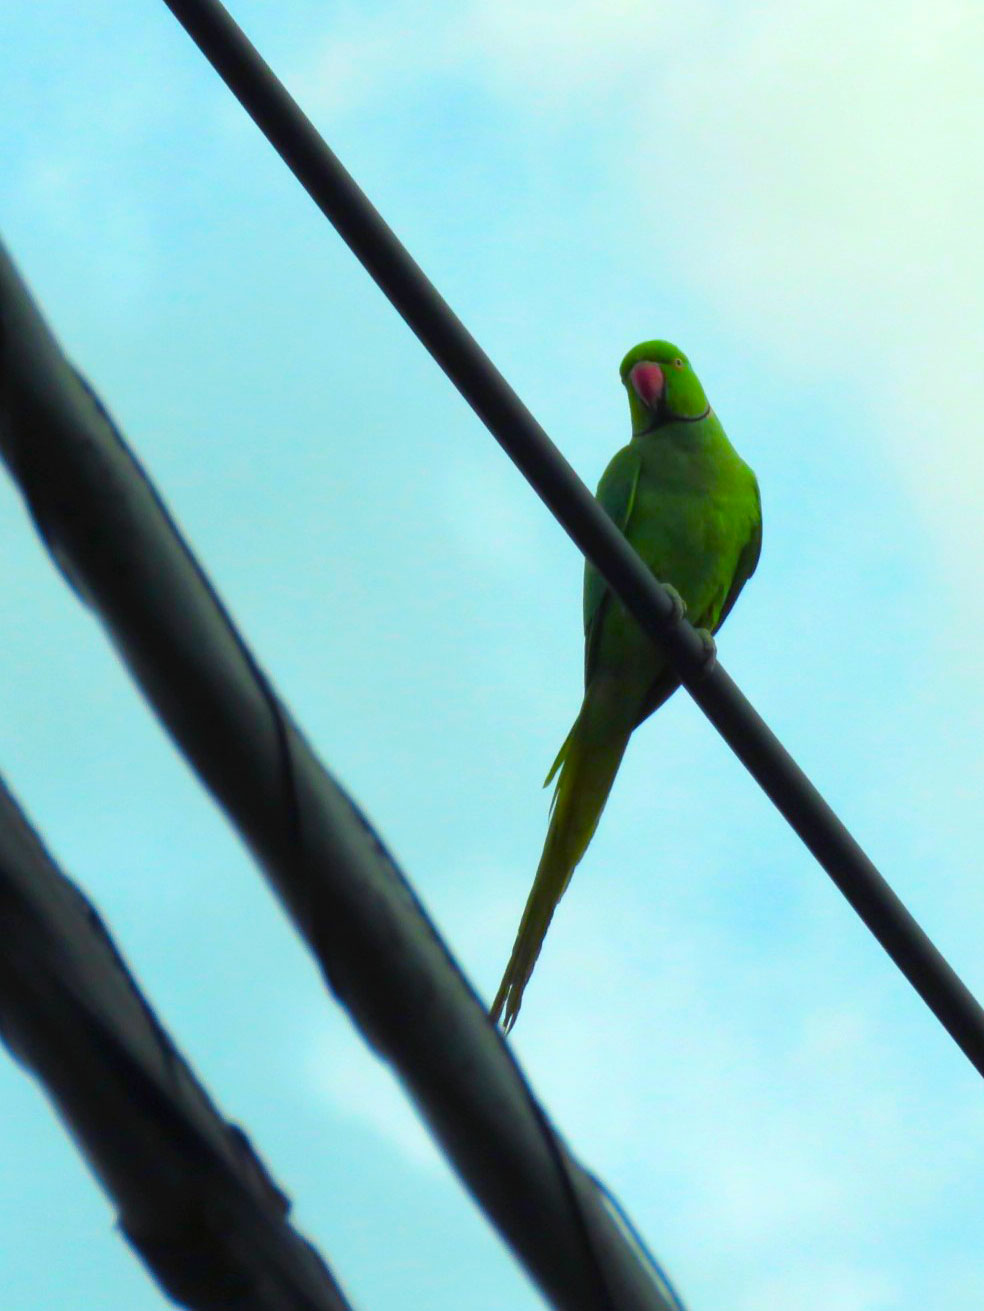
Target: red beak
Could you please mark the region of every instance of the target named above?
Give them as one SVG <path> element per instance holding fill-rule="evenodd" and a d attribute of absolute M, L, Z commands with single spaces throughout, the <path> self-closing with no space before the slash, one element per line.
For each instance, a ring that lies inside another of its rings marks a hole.
<path fill-rule="evenodd" d="M 642 403 L 651 409 L 655 409 L 663 394 L 665 386 L 665 378 L 663 370 L 658 364 L 646 361 L 641 361 L 634 366 L 630 372 L 629 377 L 636 394 Z"/>

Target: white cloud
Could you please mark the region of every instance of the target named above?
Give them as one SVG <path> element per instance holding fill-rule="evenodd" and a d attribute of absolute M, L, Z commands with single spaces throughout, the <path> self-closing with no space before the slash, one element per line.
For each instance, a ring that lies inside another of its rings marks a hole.
<path fill-rule="evenodd" d="M 402 1087 L 386 1063 L 377 1058 L 351 1029 L 335 1029 L 330 1036 L 319 1023 L 308 1044 L 308 1076 L 317 1096 L 326 1099 L 342 1117 L 353 1120 L 390 1144 L 410 1163 L 428 1170 L 442 1170 L 442 1158 Z"/>
<path fill-rule="evenodd" d="M 862 8 L 835 0 L 797 7 L 773 4 L 715 19 L 693 45 L 693 62 L 675 60 L 641 100 L 649 105 L 623 158 L 623 184 L 634 187 L 661 238 L 679 246 L 682 265 L 743 336 L 751 336 L 806 380 L 830 380 L 849 408 L 863 407 L 873 442 L 901 478 L 961 597 L 984 597 L 976 555 L 984 465 L 979 416 L 984 408 L 983 340 L 979 303 L 984 281 L 984 160 L 977 146 L 984 129 L 979 73 L 984 55 L 984 9 L 957 0 L 929 9 L 893 2 Z M 984 633 L 984 607 L 974 598 L 962 618 Z M 652 169 L 639 168 L 649 149 Z"/>
<path fill-rule="evenodd" d="M 585 187 L 611 189 L 613 230 L 597 234 L 607 244 L 627 217 L 665 251 L 678 251 L 677 273 L 714 306 L 724 324 L 791 376 L 813 384 L 829 379 L 847 408 L 867 414 L 870 439 L 905 487 L 943 573 L 961 599 L 964 627 L 984 634 L 984 599 L 976 556 L 984 466 L 979 416 L 984 409 L 984 342 L 979 305 L 984 279 L 984 160 L 978 147 L 984 128 L 979 72 L 984 60 L 984 9 L 970 0 L 945 0 L 930 9 L 892 0 L 861 8 L 844 0 L 811 0 L 792 9 L 786 4 L 676 6 L 623 0 L 616 4 L 474 0 L 470 5 L 413 10 L 395 4 L 367 19 L 345 10 L 300 76 L 304 93 L 319 112 L 333 117 L 446 77 L 471 83 L 523 114 L 531 150 L 560 125 L 612 138 L 608 156 L 585 158 Z"/>
<path fill-rule="evenodd" d="M 743 1290 L 736 1305 L 738 1311 L 759 1311 L 763 1308 L 793 1308 L 797 1311 L 829 1311 L 834 1306 L 840 1311 L 889 1311 L 900 1304 L 900 1290 L 896 1283 L 882 1273 L 841 1262 L 807 1260 L 796 1262 L 787 1257 L 776 1262 L 781 1267 Z"/>
<path fill-rule="evenodd" d="M 303 52 L 288 81 L 306 112 L 319 119 L 334 120 L 363 110 L 367 104 L 385 102 L 409 85 L 416 85 L 457 64 L 448 18 L 439 8 L 405 10 L 394 4 L 372 15 L 354 8 L 334 10 L 330 30 Z"/>
<path fill-rule="evenodd" d="M 664 65 L 673 47 L 673 36 L 680 31 L 680 11 L 670 3 L 654 4 L 639 0 L 579 0 L 559 6 L 555 0 L 506 0 L 502 3 L 479 0 L 463 12 L 458 46 L 474 60 L 477 72 L 522 101 L 547 105 L 551 103 L 567 113 L 574 98 L 594 115 L 600 108 L 595 97 L 625 99 L 653 69 Z M 687 24 L 700 21 L 701 5 L 688 7 Z"/>
<path fill-rule="evenodd" d="M 535 573 L 549 539 L 555 538 L 555 529 L 533 496 L 516 496 L 516 471 L 504 459 L 492 470 L 457 453 L 443 473 L 442 509 L 453 539 L 456 554 L 468 568 L 477 567 L 502 580 L 524 580 L 531 571 Z"/>

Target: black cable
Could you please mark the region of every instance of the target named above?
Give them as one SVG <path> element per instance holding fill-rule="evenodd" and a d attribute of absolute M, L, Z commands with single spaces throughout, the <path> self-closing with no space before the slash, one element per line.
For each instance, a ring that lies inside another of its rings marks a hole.
<path fill-rule="evenodd" d="M 39 1080 L 117 1210 L 118 1227 L 163 1290 L 180 1305 L 200 1311 L 235 1305 L 238 1311 L 351 1311 L 350 1305 L 320 1255 L 288 1222 L 288 1202 L 239 1127 L 223 1119 L 140 991 L 94 907 L 59 870 L 0 779 L 0 1036 L 14 1057 Z"/>
<path fill-rule="evenodd" d="M 673 1304 L 648 1262 L 536 1102 L 511 1050 L 451 956 L 404 877 L 368 821 L 315 756 L 226 611 L 104 407 L 61 352 L 0 245 L 0 455 L 18 483 L 41 535 L 64 574 L 106 627 L 119 654 L 167 729 L 247 843 L 321 967 L 327 982 L 376 1053 L 391 1063 L 459 1175 L 553 1305 L 568 1311 L 669 1311 Z"/>
<path fill-rule="evenodd" d="M 164 0 L 180 22 L 389 299 L 496 438 L 583 553 L 588 556 L 642 626 L 658 640 L 693 697 L 980 1073 L 984 1074 L 984 1011 L 878 872 L 867 856 L 720 665 L 709 659 L 700 638 L 603 511 L 528 410 L 423 273 L 218 0 Z"/>

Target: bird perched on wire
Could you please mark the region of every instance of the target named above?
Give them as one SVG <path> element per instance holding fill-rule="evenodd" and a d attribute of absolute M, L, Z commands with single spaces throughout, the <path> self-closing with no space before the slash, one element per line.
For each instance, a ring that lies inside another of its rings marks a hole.
<path fill-rule="evenodd" d="M 761 506 L 756 478 L 731 445 L 685 354 L 670 342 L 654 340 L 633 347 L 621 362 L 620 375 L 628 394 L 632 425 L 632 441 L 614 456 L 600 480 L 596 498 L 655 575 L 677 593 L 692 624 L 713 634 L 720 627 L 758 562 L 761 544 Z M 594 566 L 586 561 L 584 583 L 585 691 L 581 709 L 549 772 L 545 786 L 557 777 L 545 845 L 506 970 L 490 1013 L 508 1031 L 516 1021 L 523 995 L 555 908 L 592 837 L 632 731 L 670 696 L 680 681 L 660 650 L 613 594 Z"/>

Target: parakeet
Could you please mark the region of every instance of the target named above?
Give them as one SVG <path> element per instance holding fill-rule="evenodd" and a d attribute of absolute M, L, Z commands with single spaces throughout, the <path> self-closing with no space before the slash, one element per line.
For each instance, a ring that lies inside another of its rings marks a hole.
<path fill-rule="evenodd" d="M 756 477 L 731 446 L 685 354 L 673 344 L 655 339 L 630 349 L 619 369 L 627 392 L 632 424 L 632 441 L 615 455 L 601 478 L 596 497 L 658 579 L 677 591 L 694 626 L 713 633 L 720 627 L 757 564 L 761 545 L 761 504 Z M 491 1018 L 511 1030 L 555 908 L 592 837 L 632 731 L 674 692 L 679 679 L 654 642 L 615 598 L 594 566 L 586 561 L 584 582 L 585 690 L 581 709 L 549 772 L 545 786 L 557 776 L 545 845 L 506 970 L 491 1010 Z"/>

